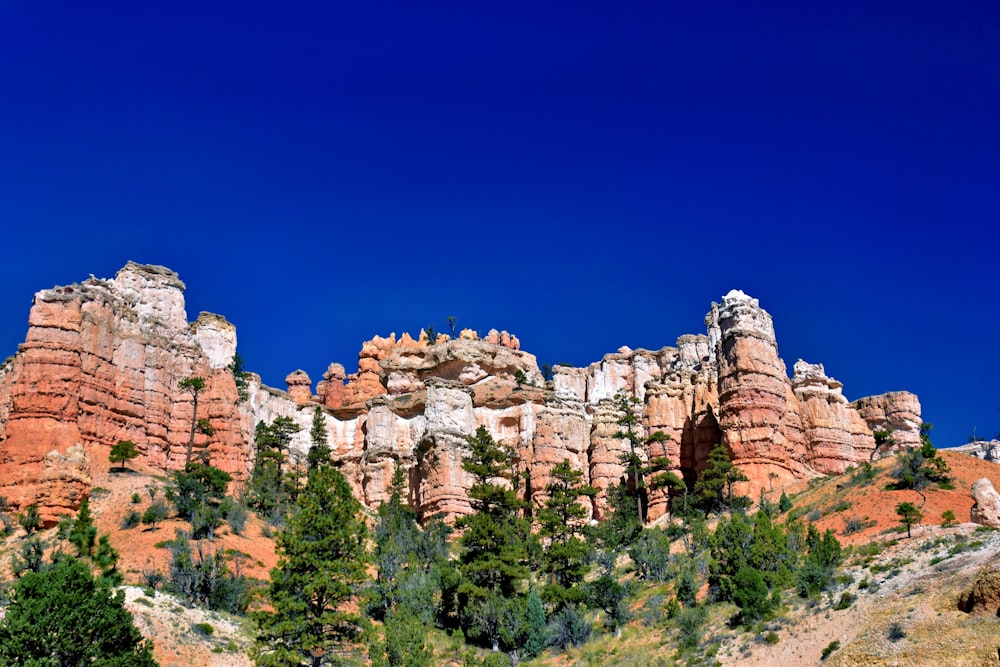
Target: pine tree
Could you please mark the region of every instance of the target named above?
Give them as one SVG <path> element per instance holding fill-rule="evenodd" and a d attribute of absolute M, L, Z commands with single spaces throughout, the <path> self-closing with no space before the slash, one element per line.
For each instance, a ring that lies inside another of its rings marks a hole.
<path fill-rule="evenodd" d="M 620 391 L 614 395 L 613 401 L 621 414 L 615 422 L 622 428 L 615 433 L 615 438 L 628 440 L 629 446 L 629 451 L 622 454 L 621 461 L 625 468 L 631 491 L 635 498 L 636 512 L 640 525 L 644 523 L 645 518 L 644 505 L 647 499 L 643 471 L 644 467 L 641 457 L 638 452 L 642 441 L 639 431 L 640 425 L 640 415 L 636 412 L 639 402 L 637 398 L 629 396 L 624 391 Z"/>
<path fill-rule="evenodd" d="M 328 444 L 328 437 L 326 429 L 326 421 L 322 409 L 318 406 L 315 407 L 312 424 L 310 432 L 311 444 L 307 457 L 307 461 L 308 469 L 314 469 L 320 465 L 330 465 L 332 452 Z"/>
<path fill-rule="evenodd" d="M 580 503 L 580 498 L 593 498 L 598 492 L 593 486 L 583 484 L 583 472 L 573 469 L 568 460 L 564 459 L 551 470 L 552 481 L 546 487 L 548 497 L 543 508 L 538 512 L 539 536 L 547 542 L 542 558 L 541 571 L 549 578 L 543 588 L 543 596 L 555 613 L 565 605 L 582 601 L 584 593 L 580 585 L 589 569 L 589 563 L 593 548 L 590 542 L 582 538 L 584 523 L 590 512 Z"/>
<path fill-rule="evenodd" d="M 907 537 L 911 538 L 911 526 L 915 524 L 919 524 L 923 517 L 922 513 L 918 507 L 912 503 L 908 502 L 901 502 L 896 506 L 895 511 L 900 516 L 899 522 L 907 528 Z"/>
<path fill-rule="evenodd" d="M 287 527 L 276 537 L 280 563 L 271 573 L 271 581 L 267 594 L 272 610 L 254 613 L 259 628 L 255 656 L 256 664 L 267 666 L 287 666 L 307 664 L 313 667 L 336 664 L 351 653 L 366 626 L 366 620 L 359 614 L 348 609 L 359 601 L 361 589 L 367 578 L 367 530 L 360 503 L 354 498 L 346 481 L 339 472 L 328 466 L 321 466 L 309 472 L 305 489 L 298 499 L 299 511 L 290 518 Z"/>
<path fill-rule="evenodd" d="M 732 492 L 732 485 L 738 482 L 747 480 L 746 476 L 731 462 L 728 449 L 721 443 L 715 446 L 710 452 L 704 469 L 694 486 L 694 492 L 697 504 L 707 512 L 717 512 L 737 504 L 743 504 L 738 499 L 743 497 L 734 498 Z"/>
<path fill-rule="evenodd" d="M 179 387 L 183 390 L 191 393 L 193 402 L 192 409 L 192 415 L 189 440 L 186 453 L 185 464 L 191 463 L 193 448 L 198 421 L 197 416 L 198 403 L 200 394 L 206 387 L 206 381 L 203 377 L 192 376 L 184 379 L 179 382 Z"/>
<path fill-rule="evenodd" d="M 62 557 L 49 568 L 25 573 L 16 583 L 12 600 L 0 625 L 0 664 L 37 665 L 91 665 L 98 667 L 155 667 L 151 642 L 145 640 L 135 626 L 131 615 L 124 607 L 123 592 L 113 593 L 107 581 L 95 580 L 86 565 L 75 558 Z"/>
<path fill-rule="evenodd" d="M 522 506 L 511 485 L 513 453 L 507 448 L 495 442 L 485 427 L 480 426 L 474 435 L 467 437 L 471 455 L 463 462 L 463 469 L 473 475 L 474 482 L 468 493 L 474 513 L 460 518 L 456 525 L 464 531 L 461 541 L 460 569 L 462 580 L 458 588 L 460 617 L 467 634 L 485 639 L 495 651 L 499 648 L 503 633 L 518 616 L 523 604 L 518 600 L 523 593 L 521 584 L 528 578 L 529 572 L 526 563 L 530 533 L 530 523 L 519 515 Z M 509 480 L 505 484 L 496 480 Z"/>
<path fill-rule="evenodd" d="M 423 530 L 418 525 L 416 512 L 402 499 L 406 486 L 406 477 L 403 467 L 397 464 L 388 490 L 390 496 L 379 508 L 374 531 L 373 559 L 377 570 L 376 579 L 369 588 L 367 605 L 368 613 L 377 620 L 381 620 L 392 610 L 402 608 L 425 624 L 433 623 L 438 611 L 438 593 L 443 591 L 442 576 L 449 567 L 447 536 L 451 529 L 438 519 L 431 519 Z"/>
<path fill-rule="evenodd" d="M 541 600 L 534 590 L 530 590 L 526 605 L 526 637 L 524 643 L 524 652 L 527 657 L 532 658 L 540 654 L 547 644 L 548 637 L 546 617 Z"/>
<path fill-rule="evenodd" d="M 291 483 L 290 476 L 297 474 L 289 469 L 288 458 L 292 437 L 300 428 L 290 417 L 278 416 L 269 424 L 262 421 L 257 424 L 254 437 L 255 459 L 247 491 L 248 505 L 263 516 L 270 517 L 277 513 L 283 513 L 295 492 L 298 482 Z"/>
<path fill-rule="evenodd" d="M 85 497 L 82 501 L 79 509 L 77 517 L 73 523 L 68 536 L 68 540 L 76 547 L 78 555 L 82 557 L 90 557 L 97 538 L 97 529 L 94 524 L 91 512 L 89 508 L 89 499 Z"/>
<path fill-rule="evenodd" d="M 109 454 L 109 463 L 120 463 L 119 472 L 125 472 L 126 468 L 126 462 L 139 456 L 139 453 L 134 442 L 130 440 L 124 440 L 113 445 Z"/>

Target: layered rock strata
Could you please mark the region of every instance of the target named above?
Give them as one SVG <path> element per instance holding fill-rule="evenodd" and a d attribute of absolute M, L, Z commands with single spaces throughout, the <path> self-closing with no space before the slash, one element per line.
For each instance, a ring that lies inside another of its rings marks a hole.
<path fill-rule="evenodd" d="M 248 463 L 244 418 L 236 408 L 236 386 L 228 367 L 236 348 L 236 328 L 219 316 L 203 312 L 193 324 L 188 322 L 184 308 L 184 284 L 167 268 L 129 263 L 111 280 L 88 279 L 82 283 L 37 292 L 30 311 L 27 339 L 0 374 L 0 401 L 6 412 L 0 427 L 0 494 L 17 507 L 39 503 L 45 523 L 53 523 L 60 514 L 74 511 L 89 488 L 92 468 L 107 468 L 110 446 L 123 439 L 135 442 L 146 465 L 162 468 L 178 467 L 185 459 L 195 397 L 178 386 L 182 379 L 197 376 L 207 380 L 198 402 L 198 417 L 208 419 L 216 429 L 212 437 L 197 435 L 194 451 L 208 455 L 216 465 L 239 476 L 245 473 Z"/>
<path fill-rule="evenodd" d="M 891 425 L 900 444 L 918 440 L 919 402 L 905 391 L 848 403 L 838 382 L 827 376 L 822 366 L 798 362 L 791 380 L 778 353 L 772 320 L 756 300 L 734 289 L 706 317 L 706 334 L 682 335 L 674 346 L 654 351 L 623 348 L 584 368 L 554 367 L 551 382 L 544 381 L 534 356 L 522 351 L 517 337 L 493 330 L 483 337 L 468 329 L 458 335 L 378 336 L 362 345 L 356 373 L 348 374 L 340 363 L 330 364 L 313 394 L 308 374 L 297 370 L 287 377 L 287 391 L 266 387 L 252 375 L 247 400 L 239 404 L 228 364 L 236 348 L 235 329 L 221 317 L 204 314 L 189 325 L 184 310 L 183 283 L 167 268 L 128 264 L 112 281 L 88 280 L 84 284 L 39 292 L 32 308 L 27 342 L 0 371 L 0 491 L 19 506 L 39 501 L 50 519 L 73 509 L 88 491 L 92 468 L 106 464 L 108 448 L 120 439 L 133 439 L 141 452 L 140 464 L 167 471 L 183 465 L 194 397 L 178 388 L 180 380 L 196 375 L 207 379 L 197 410 L 216 429 L 214 437 L 199 435 L 195 448 L 238 478 L 249 474 L 254 424 L 286 415 L 301 425 L 291 447 L 298 456 L 307 452 L 314 411 L 322 410 L 333 455 L 360 500 L 373 507 L 382 501 L 396 464 L 408 470 L 409 500 L 425 517 L 439 513 L 451 518 L 468 512 L 469 476 L 462 468 L 467 438 L 481 425 L 518 454 L 516 464 L 527 481 L 517 492 L 536 505 L 543 502 L 551 468 L 565 458 L 601 491 L 591 509 L 596 518 L 606 511 L 606 489 L 625 480 L 622 457 L 630 445 L 618 436 L 620 415 L 616 394 L 635 398 L 642 417 L 637 431 L 642 439 L 660 430 L 669 437 L 638 452 L 646 460 L 666 458 L 671 470 L 693 485 L 714 445 L 723 443 L 750 480 L 737 491 L 752 494 L 793 481 L 836 472 L 872 456 L 872 429 Z M 653 519 L 668 510 L 664 495 L 651 492 L 647 510 Z"/>

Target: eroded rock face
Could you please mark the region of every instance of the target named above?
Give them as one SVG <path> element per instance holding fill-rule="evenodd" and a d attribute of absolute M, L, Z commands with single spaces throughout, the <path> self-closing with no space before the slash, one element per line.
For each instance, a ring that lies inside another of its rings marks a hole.
<path fill-rule="evenodd" d="M 636 429 L 643 439 L 661 430 L 668 439 L 642 448 L 640 459 L 666 458 L 670 470 L 693 485 L 714 445 L 723 443 L 750 480 L 736 491 L 754 496 L 762 488 L 774 489 L 789 481 L 838 471 L 869 458 L 874 444 L 870 429 L 890 425 L 899 444 L 918 443 L 919 402 L 904 391 L 848 403 L 841 386 L 817 364 L 797 363 L 791 380 L 778 353 L 773 322 L 755 299 L 733 290 L 707 314 L 705 334 L 682 335 L 674 346 L 652 351 L 623 347 L 584 368 L 557 367 L 547 388 L 533 355 L 523 352 L 515 335 L 494 330 L 482 338 L 469 329 L 457 335 L 377 336 L 362 345 L 356 373 L 347 374 L 342 364 L 330 364 L 313 394 L 309 376 L 302 370 L 288 375 L 286 392 L 264 386 L 252 375 L 247 400 L 238 404 L 235 385 L 227 367 L 236 349 L 236 330 L 221 316 L 204 313 L 191 325 L 186 320 L 181 280 L 167 268 L 129 264 L 114 278 L 38 292 L 31 311 L 27 341 L 0 372 L 0 492 L 19 507 L 38 501 L 48 522 L 75 508 L 89 489 L 93 469 L 106 466 L 110 446 L 123 438 L 135 441 L 142 455 L 138 463 L 166 471 L 184 465 L 194 397 L 178 387 L 182 378 L 205 377 L 197 413 L 216 429 L 215 436 L 197 435 L 194 451 L 240 479 L 250 472 L 254 425 L 284 415 L 301 426 L 291 441 L 294 455 L 306 455 L 315 410 L 322 412 L 334 458 L 360 500 L 372 507 L 383 501 L 395 466 L 408 470 L 410 502 L 426 517 L 440 513 L 452 518 L 467 512 L 471 478 L 462 468 L 468 438 L 480 425 L 517 452 L 517 465 L 529 481 L 518 493 L 538 505 L 544 501 L 552 467 L 565 459 L 601 492 L 590 509 L 597 518 L 607 511 L 606 490 L 626 480 L 622 458 L 630 444 L 618 436 L 620 414 L 615 395 L 635 396 L 642 419 Z M 651 492 L 647 512 L 652 520 L 668 511 L 665 495 Z"/>
<path fill-rule="evenodd" d="M 1000 496 L 994 488 L 990 479 L 984 477 L 973 483 L 971 491 L 972 497 L 975 502 L 970 512 L 970 521 L 986 526 L 1000 528 Z"/>
<path fill-rule="evenodd" d="M 979 574 L 971 587 L 960 595 L 957 608 L 967 613 L 983 613 L 995 616 L 1000 616 L 1000 563 L 995 562 L 985 566 Z"/>
<path fill-rule="evenodd" d="M 874 447 L 872 432 L 860 414 L 852 408 L 842 393 L 842 384 L 826 375 L 822 364 L 810 364 L 800 360 L 794 365 L 794 373 L 791 383 L 798 405 L 799 413 L 807 444 L 805 462 L 811 467 L 824 474 L 839 474 L 851 465 L 870 458 Z"/>
<path fill-rule="evenodd" d="M 239 476 L 246 471 L 248 454 L 236 404 L 236 387 L 228 367 L 236 348 L 235 328 L 219 316 L 203 313 L 190 325 L 184 311 L 183 282 L 166 268 L 129 263 L 111 280 L 90 279 L 82 283 L 37 292 L 30 312 L 27 339 L 0 378 L 0 403 L 4 406 L 0 452 L 0 493 L 19 507 L 37 501 L 45 523 L 53 523 L 59 515 L 76 509 L 89 490 L 91 468 L 106 469 L 111 445 L 130 438 L 139 447 L 141 463 L 162 468 L 179 467 L 187 452 L 194 397 L 179 387 L 180 380 L 194 376 L 206 378 L 206 388 L 199 397 L 198 418 L 207 418 L 217 431 L 213 437 L 198 435 L 194 450 L 208 454 L 214 464 Z"/>
<path fill-rule="evenodd" d="M 709 330 L 717 330 L 719 338 L 717 345 L 719 406 L 719 426 L 732 459 L 750 480 L 739 492 L 743 493 L 764 487 L 772 479 L 785 480 L 807 478 L 806 447 L 797 400 L 789 385 L 785 365 L 778 355 L 773 325 L 770 315 L 759 307 L 759 302 L 740 291 L 734 289 L 723 298 L 721 305 L 714 304 L 706 320 Z"/>
<path fill-rule="evenodd" d="M 917 395 L 904 391 L 896 391 L 874 396 L 859 398 L 851 404 L 873 431 L 881 429 L 893 429 L 892 437 L 895 443 L 892 447 L 887 448 L 887 453 L 914 447 L 920 447 L 919 429 L 921 422 L 921 408 Z"/>

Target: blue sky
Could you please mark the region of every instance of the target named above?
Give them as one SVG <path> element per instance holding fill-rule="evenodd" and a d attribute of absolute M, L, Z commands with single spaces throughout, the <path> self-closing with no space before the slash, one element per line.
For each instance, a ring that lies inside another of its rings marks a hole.
<path fill-rule="evenodd" d="M 33 292 L 90 276 L 110 277 L 129 260 L 169 266 L 186 282 L 189 319 L 206 309 L 234 321 L 247 367 L 280 388 L 287 373 L 301 367 L 316 380 L 333 360 L 353 371 L 362 340 L 457 319 L 460 327 L 509 329 L 543 362 L 584 365 L 623 345 L 658 349 L 685 333 L 700 333 L 710 304 L 734 287 L 757 297 L 774 318 L 781 357 L 823 363 L 850 398 L 904 388 L 919 394 L 938 446 L 961 444 L 974 428 L 988 436 L 1000 430 L 997 252 L 1000 170 L 1000 7 L 989 2 L 836 3 L 554 3 L 46 3 L 0 0 L 0 210 L 5 250 L 0 272 L 0 348 L 12 353 L 24 336 Z"/>

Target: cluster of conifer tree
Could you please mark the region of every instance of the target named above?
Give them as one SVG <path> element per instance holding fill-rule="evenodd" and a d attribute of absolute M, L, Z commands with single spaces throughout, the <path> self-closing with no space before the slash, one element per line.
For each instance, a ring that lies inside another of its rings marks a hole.
<path fill-rule="evenodd" d="M 631 619 L 630 604 L 639 582 L 671 583 L 671 595 L 659 600 L 656 615 L 677 626 L 682 650 L 696 651 L 709 604 L 732 603 L 737 610 L 731 622 L 747 625 L 770 617 L 781 608 L 783 592 L 814 598 L 828 588 L 843 554 L 834 535 L 792 520 L 780 525 L 773 520 L 792 505 L 784 496 L 780 505 L 762 500 L 760 511 L 748 517 L 749 500 L 733 495 L 732 488 L 741 478 L 723 446 L 715 447 L 700 478 L 690 491 L 668 478 L 674 521 L 665 528 L 644 527 L 645 494 L 663 476 L 655 456 L 647 464 L 630 449 L 623 457 L 627 477 L 609 491 L 610 511 L 596 527 L 589 524 L 591 498 L 597 493 L 565 459 L 551 469 L 542 506 L 534 508 L 520 494 L 527 484 L 514 452 L 481 427 L 467 439 L 468 453 L 462 465 L 474 480 L 468 494 L 472 511 L 450 527 L 434 517 L 420 519 L 407 502 L 409 483 L 399 467 L 369 531 L 364 511 L 325 451 L 307 468 L 305 488 L 296 495 L 285 528 L 277 535 L 280 560 L 266 594 L 270 609 L 253 614 L 260 629 L 255 657 L 259 665 L 338 664 L 367 657 L 373 665 L 420 667 L 436 664 L 427 633 L 435 627 L 484 652 L 463 655 L 466 665 L 511 665 L 549 650 L 558 651 L 583 643 L 597 631 L 616 633 Z M 631 437 L 628 409 L 622 409 L 622 438 Z M 326 446 L 315 437 L 325 430 L 315 427 L 313 448 Z"/>

